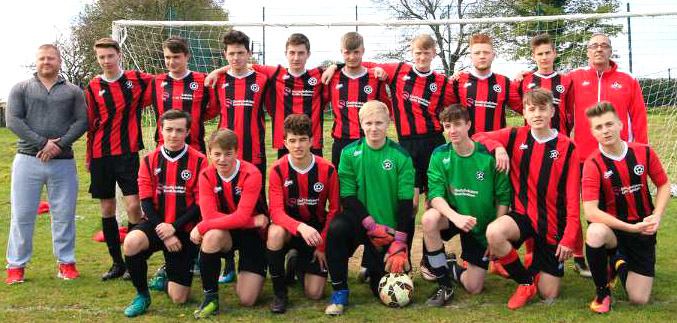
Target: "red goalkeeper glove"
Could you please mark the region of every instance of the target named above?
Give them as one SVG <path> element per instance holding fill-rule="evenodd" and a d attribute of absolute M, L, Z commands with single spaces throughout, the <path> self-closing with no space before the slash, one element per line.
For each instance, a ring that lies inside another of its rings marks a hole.
<path fill-rule="evenodd" d="M 378 249 L 385 247 L 391 244 L 394 239 L 395 230 L 385 225 L 377 224 L 371 216 L 368 216 L 363 219 L 362 224 L 366 230 L 369 238 L 372 244 Z"/>
<path fill-rule="evenodd" d="M 399 231 L 395 233 L 395 238 L 393 242 L 389 247 L 387 251 L 386 255 L 384 259 L 385 263 L 385 271 L 392 273 L 402 273 L 411 269 L 411 267 L 408 258 L 408 247 L 406 242 L 407 238 L 407 234 Z"/>

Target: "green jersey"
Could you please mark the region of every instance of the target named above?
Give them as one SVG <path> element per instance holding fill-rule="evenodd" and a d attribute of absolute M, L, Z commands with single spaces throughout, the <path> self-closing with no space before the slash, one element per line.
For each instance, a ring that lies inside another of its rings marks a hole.
<path fill-rule="evenodd" d="M 373 217 L 376 223 L 386 225 L 392 228 L 397 229 L 397 220 L 396 216 L 398 200 L 413 199 L 414 191 L 414 169 L 411 157 L 400 145 L 386 138 L 386 142 L 380 149 L 374 150 L 367 145 L 366 139 L 362 138 L 345 147 L 342 151 L 338 172 L 340 183 L 340 197 L 355 196 L 365 206 L 369 215 Z"/>
<path fill-rule="evenodd" d="M 488 224 L 496 218 L 497 205 L 509 206 L 511 199 L 511 189 L 508 175 L 495 170 L 495 159 L 481 143 L 475 142 L 472 154 L 468 156 L 460 156 L 455 152 L 451 143 L 445 144 L 435 149 L 431 157 L 428 173 L 429 188 L 428 193 L 428 199 L 431 200 L 436 197 L 444 198 L 452 209 L 461 214 L 475 217 L 478 221 L 471 232 L 480 243 L 487 247 L 485 231 Z"/>

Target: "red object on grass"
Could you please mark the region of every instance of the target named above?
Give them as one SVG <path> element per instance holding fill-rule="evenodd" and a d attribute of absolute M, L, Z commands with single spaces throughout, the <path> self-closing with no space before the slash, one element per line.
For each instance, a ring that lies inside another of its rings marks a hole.
<path fill-rule="evenodd" d="M 37 214 L 44 214 L 49 212 L 50 211 L 50 207 L 48 203 L 48 202 L 43 200 L 39 202 L 39 206 L 37 212 Z"/>
<path fill-rule="evenodd" d="M 118 227 L 120 243 L 122 244 L 128 232 L 128 228 L 124 226 L 120 226 L 122 227 Z M 99 231 L 94 234 L 94 235 L 92 239 L 97 242 L 105 242 L 103 231 Z"/>

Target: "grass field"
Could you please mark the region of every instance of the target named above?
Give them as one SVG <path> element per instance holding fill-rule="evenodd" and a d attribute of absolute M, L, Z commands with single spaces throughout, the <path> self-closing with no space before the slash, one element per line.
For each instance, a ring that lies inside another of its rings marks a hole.
<path fill-rule="evenodd" d="M 485 322 L 489 321 L 534 322 L 552 321 L 559 322 L 602 321 L 626 322 L 673 321 L 677 315 L 677 246 L 677 221 L 674 216 L 677 206 L 672 201 L 667 210 L 658 235 L 657 271 L 651 303 L 643 307 L 630 306 L 622 290 L 616 290 L 614 309 L 610 315 L 602 316 L 592 314 L 587 307 L 594 291 L 592 280 L 579 277 L 573 270 L 571 262 L 567 262 L 560 298 L 551 303 L 538 302 L 518 311 L 509 311 L 505 305 L 515 288 L 515 283 L 495 276 L 488 276 L 483 294 L 472 297 L 458 289 L 454 301 L 444 308 L 432 309 L 424 305 L 425 300 L 434 289 L 435 285 L 421 280 L 419 275 L 415 274 L 415 288 L 413 304 L 403 309 L 388 309 L 371 296 L 368 286 L 355 283 L 355 270 L 351 272 L 351 303 L 345 315 L 339 318 L 329 318 L 322 314 L 327 301 L 307 301 L 299 288 L 291 288 L 290 293 L 291 306 L 287 314 L 274 317 L 268 310 L 268 305 L 272 300 L 272 286 L 267 282 L 258 305 L 251 309 L 238 307 L 232 286 L 221 285 L 220 293 L 222 309 L 226 308 L 228 312 L 213 319 L 253 322 L 282 321 L 295 321 L 406 322 Z M 33 258 L 26 270 L 26 283 L 15 286 L 0 285 L 0 322 L 65 321 L 101 321 L 105 322 L 125 320 L 122 311 L 131 301 L 135 293 L 131 283 L 122 281 L 100 282 L 99 275 L 111 266 L 105 244 L 93 242 L 90 237 L 101 228 L 97 201 L 91 199 L 87 191 L 90 180 L 83 167 L 84 138 L 75 144 L 80 176 L 80 187 L 77 211 L 77 236 L 76 251 L 81 278 L 74 281 L 62 281 L 56 277 L 56 264 L 51 252 L 50 220 L 48 216 L 39 216 L 36 224 Z M 5 254 L 10 215 L 10 169 L 15 150 L 16 137 L 5 127 L 0 132 L 0 236 L 0 254 Z M 183 306 L 172 304 L 166 296 L 158 292 L 151 292 L 153 302 L 147 314 L 134 321 L 184 321 L 189 319 L 202 296 L 200 280 L 196 278 L 193 285 L 191 301 Z M 149 272 L 153 272 L 161 262 L 161 252 L 150 258 Z M 275 153 L 269 149 L 269 166 Z M 330 124 L 326 124 L 324 132 L 329 132 Z"/>

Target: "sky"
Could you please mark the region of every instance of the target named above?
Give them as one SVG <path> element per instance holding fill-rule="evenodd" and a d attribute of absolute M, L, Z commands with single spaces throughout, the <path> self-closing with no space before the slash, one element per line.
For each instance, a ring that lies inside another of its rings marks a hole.
<path fill-rule="evenodd" d="M 0 21 L 0 28 L 3 32 L 2 41 L 6 45 L 0 56 L 4 71 L 4 77 L 0 78 L 0 101 L 5 101 L 12 85 L 31 76 L 33 72 L 24 67 L 34 62 L 36 49 L 42 44 L 53 42 L 59 34 L 68 34 L 70 26 L 85 4 L 94 0 L 12 0 L 0 2 L 0 11 L 5 15 Z M 263 8 L 266 7 L 266 21 L 302 21 L 306 22 L 355 21 L 355 5 L 358 5 L 358 20 L 385 20 L 389 18 L 388 13 L 377 8 L 369 1 L 344 0 L 340 2 L 324 0 L 261 0 L 237 1 L 225 0 L 225 6 L 230 14 L 230 21 L 261 21 Z M 633 58 L 635 66 L 654 66 L 656 71 L 663 71 L 671 66 L 674 70 L 672 76 L 677 76 L 677 63 L 671 63 L 677 55 L 677 22 L 660 24 L 661 28 L 638 21 L 633 26 Z M 266 28 L 266 64 L 284 64 L 284 43 L 288 35 L 297 31 L 304 32 L 311 40 L 311 55 L 308 66 L 316 66 L 326 59 L 341 60 L 338 48 L 339 36 L 348 31 L 353 31 L 354 27 L 331 28 L 315 27 L 311 28 Z M 365 59 L 372 60 L 378 51 L 397 42 L 398 37 L 394 32 L 375 27 L 360 27 L 359 32 L 365 37 L 366 47 Z M 677 0 L 660 1 L 656 0 L 630 0 L 632 12 L 667 11 L 677 11 Z M 502 61 L 500 57 L 494 64 L 496 71 L 511 76 L 526 65 Z M 627 41 L 624 37 L 613 41 L 614 48 L 623 64 L 627 66 Z M 256 41 L 261 42 L 262 28 L 239 28 Z M 647 35 L 651 33 L 660 44 L 643 44 L 644 38 L 638 35 Z M 642 69 L 643 74 L 653 73 L 652 69 Z M 665 55 L 658 58 L 657 54 Z"/>

